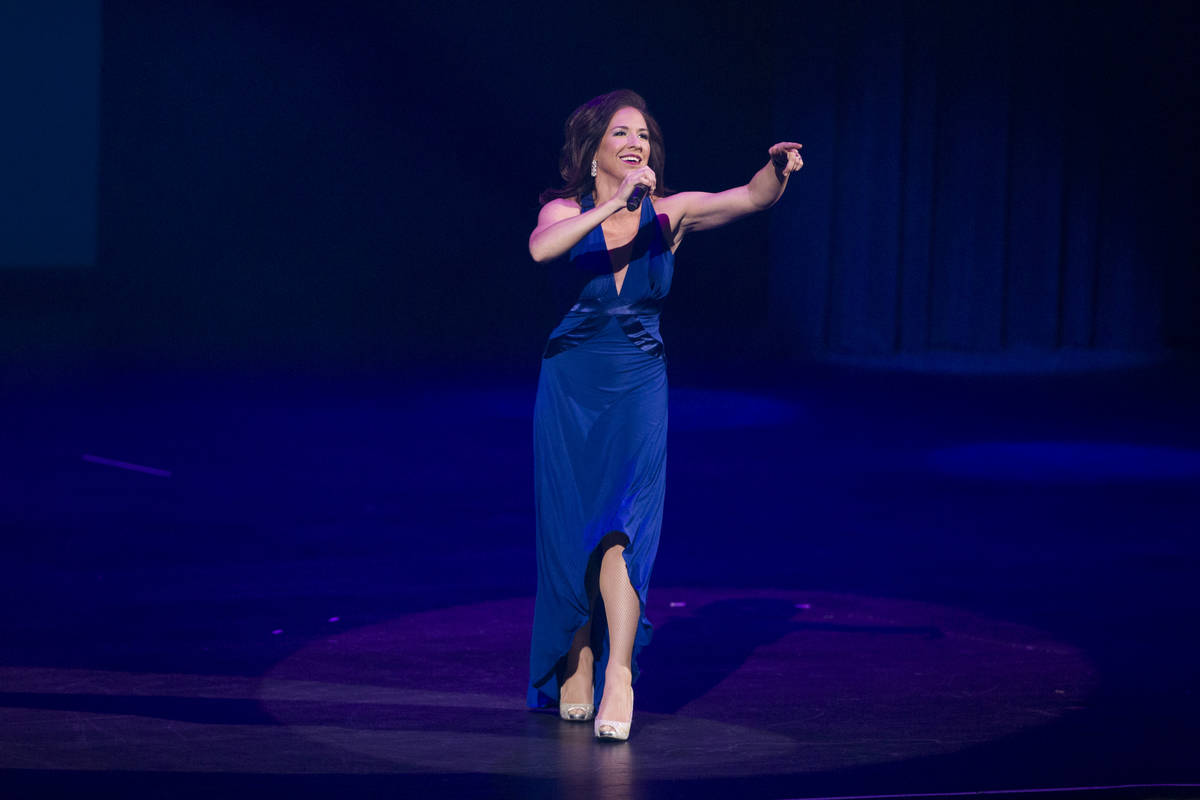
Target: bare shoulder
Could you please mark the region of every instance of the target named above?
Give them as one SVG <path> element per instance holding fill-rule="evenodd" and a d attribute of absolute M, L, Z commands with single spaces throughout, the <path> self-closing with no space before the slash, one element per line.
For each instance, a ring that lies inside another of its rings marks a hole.
<path fill-rule="evenodd" d="M 543 205 L 538 216 L 538 227 L 546 226 L 581 214 L 581 207 L 576 200 L 569 198 L 556 198 Z"/>
<path fill-rule="evenodd" d="M 680 213 L 682 209 L 681 196 L 688 193 L 676 193 L 665 196 L 655 196 L 653 199 L 655 209 L 661 213 L 665 213 L 672 217 Z"/>
<path fill-rule="evenodd" d="M 747 184 L 715 193 L 696 191 L 682 192 L 663 199 L 667 205 L 663 209 L 670 217 L 673 227 L 678 231 L 677 240 L 683 233 L 716 228 L 762 209 L 754 204 Z M 656 207 L 662 206 L 656 202 Z"/>
<path fill-rule="evenodd" d="M 686 218 L 689 199 L 689 195 L 694 195 L 694 192 L 681 192 L 662 197 L 655 197 L 653 201 L 655 210 L 659 218 L 664 234 L 674 251 L 678 247 L 682 240 L 684 232 L 683 224 Z"/>
<path fill-rule="evenodd" d="M 672 220 L 673 227 L 677 227 L 688 215 L 692 206 L 697 198 L 705 194 L 704 192 L 685 191 L 654 199 L 655 209 L 665 214 Z"/>
<path fill-rule="evenodd" d="M 660 218 L 664 216 L 671 220 L 671 227 L 673 228 L 677 226 L 683 214 L 683 207 L 678 198 L 681 196 L 677 193 L 666 196 L 657 196 L 653 197 L 653 204 L 656 212 Z"/>

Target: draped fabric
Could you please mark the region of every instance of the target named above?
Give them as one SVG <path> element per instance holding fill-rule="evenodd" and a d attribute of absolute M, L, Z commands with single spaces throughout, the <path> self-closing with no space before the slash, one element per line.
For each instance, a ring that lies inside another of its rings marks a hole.
<path fill-rule="evenodd" d="M 658 546 L 665 490 L 667 419 L 667 386 L 664 350 L 659 331 L 659 313 L 671 286 L 675 258 L 663 236 L 651 199 L 646 197 L 625 276 L 618 292 L 603 228 L 597 226 L 551 267 L 563 318 L 550 334 L 541 365 L 534 411 L 534 475 L 538 575 L 527 698 L 530 708 L 556 703 L 568 649 L 578 629 L 590 618 L 595 667 L 595 698 L 602 696 L 608 651 L 604 604 L 597 601 L 600 560 L 608 547 L 619 544 L 641 607 L 633 649 L 633 678 L 638 676 L 637 654 L 651 639 L 652 627 L 644 612 L 650 577 Z M 584 213 L 595 206 L 587 195 L 580 202 Z"/>
<path fill-rule="evenodd" d="M 1186 5 L 1108 4 L 1101 10 L 1077 3 L 885 3 L 856 0 L 806 8 L 799 34 L 781 39 L 776 48 L 776 128 L 805 142 L 806 167 L 772 218 L 770 317 L 775 332 L 801 354 L 887 356 L 946 350 L 973 353 L 1052 351 L 1062 348 L 1150 352 L 1196 343 L 1194 304 L 1200 299 L 1195 264 L 1193 157 L 1177 162 L 1194 133 L 1195 103 L 1180 109 L 1179 99 L 1196 91 L 1173 59 L 1188 48 L 1174 18 Z"/>

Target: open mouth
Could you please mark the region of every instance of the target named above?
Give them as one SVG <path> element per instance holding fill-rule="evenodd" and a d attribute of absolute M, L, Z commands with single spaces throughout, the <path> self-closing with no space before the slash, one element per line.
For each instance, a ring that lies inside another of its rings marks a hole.
<path fill-rule="evenodd" d="M 627 154 L 620 157 L 620 159 L 625 163 L 633 165 L 639 165 L 642 161 L 642 157 L 637 155 L 631 154 Z"/>

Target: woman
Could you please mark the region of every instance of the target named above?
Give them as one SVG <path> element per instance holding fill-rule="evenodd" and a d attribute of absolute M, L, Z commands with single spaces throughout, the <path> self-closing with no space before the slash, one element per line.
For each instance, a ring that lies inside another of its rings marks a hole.
<path fill-rule="evenodd" d="M 542 362 L 534 414 L 538 573 L 528 703 L 535 708 L 557 701 L 562 719 L 594 722 L 595 736 L 611 740 L 627 740 L 632 716 L 637 651 L 650 640 L 651 628 L 643 610 L 660 529 L 665 471 L 667 388 L 658 316 L 671 282 L 675 252 L 688 233 L 714 228 L 773 205 L 783 192 L 790 174 L 802 167 L 798 143 L 782 142 L 769 148 L 769 162 L 744 186 L 717 193 L 668 193 L 662 180 L 665 155 L 661 134 L 642 97 L 623 89 L 588 101 L 568 117 L 560 166 L 564 187 L 542 193 L 543 206 L 528 245 L 535 262 L 552 262 L 563 317 L 550 336 Z M 629 199 L 639 186 L 649 193 L 639 205 Z"/>

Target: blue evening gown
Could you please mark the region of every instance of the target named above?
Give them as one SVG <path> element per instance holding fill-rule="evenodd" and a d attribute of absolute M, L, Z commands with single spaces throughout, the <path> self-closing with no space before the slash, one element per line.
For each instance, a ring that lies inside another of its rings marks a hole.
<path fill-rule="evenodd" d="M 630 579 L 641 600 L 641 616 L 634 647 L 633 676 L 637 680 L 637 652 L 651 639 L 652 627 L 645 615 L 647 587 L 659 540 L 664 495 L 667 428 L 667 386 L 665 361 L 658 323 L 661 307 L 671 285 L 674 257 L 663 236 L 650 197 L 641 206 L 640 226 L 619 295 L 602 229 L 598 225 L 561 260 L 550 266 L 564 316 L 550 336 L 541 365 L 534 414 L 534 459 L 538 577 L 527 698 L 530 708 L 558 704 L 559 681 L 572 638 L 598 607 L 597 579 L 600 555 L 612 542 L 623 544 Z M 607 654 L 607 627 L 602 614 L 595 615 L 591 633 L 596 662 L 596 703 L 602 692 Z M 581 201 L 584 213 L 594 206 L 590 195 Z"/>

